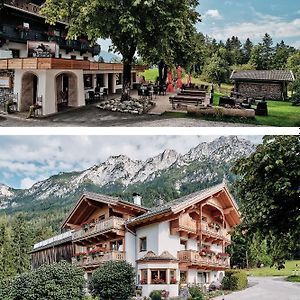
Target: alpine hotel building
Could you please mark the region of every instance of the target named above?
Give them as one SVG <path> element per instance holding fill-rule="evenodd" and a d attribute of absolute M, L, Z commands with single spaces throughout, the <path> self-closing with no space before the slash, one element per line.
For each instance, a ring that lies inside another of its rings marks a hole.
<path fill-rule="evenodd" d="M 84 35 L 75 40 L 66 40 L 67 30 L 67 23 L 61 22 L 51 27 L 39 13 L 43 0 L 1 0 L 0 5 L 0 109 L 1 111 L 7 101 L 14 101 L 17 111 L 24 112 L 28 111 L 30 106 L 41 103 L 40 115 L 50 115 L 67 108 L 84 106 L 89 97 L 89 92 L 95 92 L 95 88 L 99 89 L 104 88 L 108 94 L 118 93 L 122 88 L 122 75 L 123 67 L 121 63 L 97 63 L 94 58 L 100 51 L 100 45 L 91 45 Z M 145 69 L 135 65 L 132 70 L 132 86 L 137 82 L 137 73 Z"/>
<path fill-rule="evenodd" d="M 90 277 L 94 270 L 108 260 L 125 260 L 136 268 L 136 284 L 141 287 L 143 296 L 148 296 L 152 290 L 168 290 L 171 297 L 178 296 L 180 284 L 188 283 L 205 285 L 215 281 L 221 281 L 224 275 L 224 270 L 230 268 L 230 258 L 225 249 L 231 242 L 231 230 L 240 223 L 240 216 L 237 206 L 226 185 L 221 184 L 183 197 L 150 209 L 142 206 L 140 196 L 135 194 L 133 203 L 109 196 L 87 193 L 80 198 L 63 223 L 61 227 L 64 233 L 35 245 L 32 254 L 32 267 L 36 268 L 41 265 L 66 260 L 85 269 L 86 279 Z"/>

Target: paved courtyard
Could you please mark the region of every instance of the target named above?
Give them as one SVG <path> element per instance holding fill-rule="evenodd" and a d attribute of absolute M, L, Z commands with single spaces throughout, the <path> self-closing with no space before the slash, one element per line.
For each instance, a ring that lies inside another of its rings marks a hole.
<path fill-rule="evenodd" d="M 214 300 L 276 300 L 300 300 L 300 283 L 292 283 L 285 281 L 285 277 L 249 277 L 249 285 L 250 287 L 242 291 L 237 292 L 221 297 L 214 298 Z"/>
<path fill-rule="evenodd" d="M 155 108 L 145 115 L 135 115 L 127 113 L 122 113 L 106 111 L 101 110 L 94 105 L 90 105 L 83 107 L 62 112 L 55 115 L 43 118 L 30 119 L 28 120 L 25 118 L 26 114 L 0 115 L 0 127 L 248 127 L 248 124 L 217 122 L 207 121 L 195 118 L 174 118 L 162 115 L 164 111 L 171 111 L 172 109 L 171 105 L 168 100 L 168 96 L 155 98 L 154 100 L 157 104 Z"/>

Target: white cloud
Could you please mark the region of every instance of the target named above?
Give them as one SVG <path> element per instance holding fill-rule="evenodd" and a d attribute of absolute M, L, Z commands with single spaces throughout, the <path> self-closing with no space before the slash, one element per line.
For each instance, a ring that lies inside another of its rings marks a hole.
<path fill-rule="evenodd" d="M 218 19 L 222 19 L 222 17 L 220 13 L 217 9 L 211 9 L 207 11 L 206 12 L 203 16 L 205 19 L 205 17 L 209 18 Z"/>
<path fill-rule="evenodd" d="M 300 18 L 292 20 L 286 20 L 282 18 L 274 16 L 260 14 L 262 13 L 255 13 L 257 20 L 254 22 L 249 22 L 233 23 L 226 25 L 222 27 L 212 27 L 208 34 L 217 39 L 222 40 L 226 39 L 231 36 L 237 36 L 241 39 L 244 40 L 248 38 L 255 39 L 261 39 L 265 33 L 269 33 L 272 37 L 278 39 L 296 37 L 300 37 Z"/>
<path fill-rule="evenodd" d="M 80 171 L 105 161 L 110 156 L 124 154 L 135 160 L 145 160 L 150 157 L 157 155 L 166 149 L 173 149 L 182 154 L 186 153 L 189 149 L 204 141 L 208 142 L 217 138 L 219 136 L 33 136 L 28 136 L 24 137 L 20 136 L 4 137 L 0 137 L 0 182 L 4 183 L 13 182 L 11 178 L 15 178 L 15 187 L 27 188 L 36 182 L 47 178 L 60 172 Z"/>
<path fill-rule="evenodd" d="M 36 181 L 30 178 L 26 177 L 27 178 L 23 178 L 21 181 L 20 186 L 21 189 L 27 189 L 33 186 L 34 183 L 36 183 Z"/>

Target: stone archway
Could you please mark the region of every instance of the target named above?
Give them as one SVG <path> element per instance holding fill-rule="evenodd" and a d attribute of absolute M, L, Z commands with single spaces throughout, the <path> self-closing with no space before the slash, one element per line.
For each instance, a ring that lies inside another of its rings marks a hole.
<path fill-rule="evenodd" d="M 38 95 L 38 76 L 32 72 L 28 72 L 23 75 L 22 80 L 22 85 L 20 101 L 20 111 L 28 111 L 30 106 L 36 104 Z"/>
<path fill-rule="evenodd" d="M 76 107 L 78 106 L 78 102 L 77 77 L 74 73 L 70 72 L 65 72 L 57 75 L 55 80 L 56 82 L 56 100 L 57 110 L 59 111 L 64 108 L 69 107 Z"/>

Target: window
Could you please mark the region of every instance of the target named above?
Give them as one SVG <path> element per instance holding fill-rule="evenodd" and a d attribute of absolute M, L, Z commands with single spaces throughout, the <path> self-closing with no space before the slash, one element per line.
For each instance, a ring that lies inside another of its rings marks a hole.
<path fill-rule="evenodd" d="M 122 73 L 118 73 L 117 75 L 116 73 L 116 85 L 122 85 L 123 81 L 123 74 Z"/>
<path fill-rule="evenodd" d="M 10 50 L 12 53 L 12 57 L 15 58 L 20 58 L 20 50 L 16 49 L 10 49 Z"/>
<path fill-rule="evenodd" d="M 105 213 L 104 215 L 100 215 L 98 219 L 100 221 L 105 219 Z"/>
<path fill-rule="evenodd" d="M 154 284 L 162 284 L 167 282 L 166 270 L 151 270 L 151 283 Z"/>
<path fill-rule="evenodd" d="M 88 61 L 88 57 L 84 56 L 83 59 L 84 61 Z"/>
<path fill-rule="evenodd" d="M 71 59 L 74 60 L 76 60 L 76 55 L 71 55 Z"/>
<path fill-rule="evenodd" d="M 180 246 L 181 250 L 187 250 L 187 241 L 185 240 L 180 240 Z"/>
<path fill-rule="evenodd" d="M 145 251 L 147 251 L 147 239 L 146 237 L 142 237 L 141 239 L 140 237 L 140 252 Z"/>
<path fill-rule="evenodd" d="M 148 278 L 148 273 L 147 269 L 143 269 L 142 271 L 141 269 L 141 273 L 140 284 L 146 284 L 148 283 L 148 279 L 147 276 Z"/>

